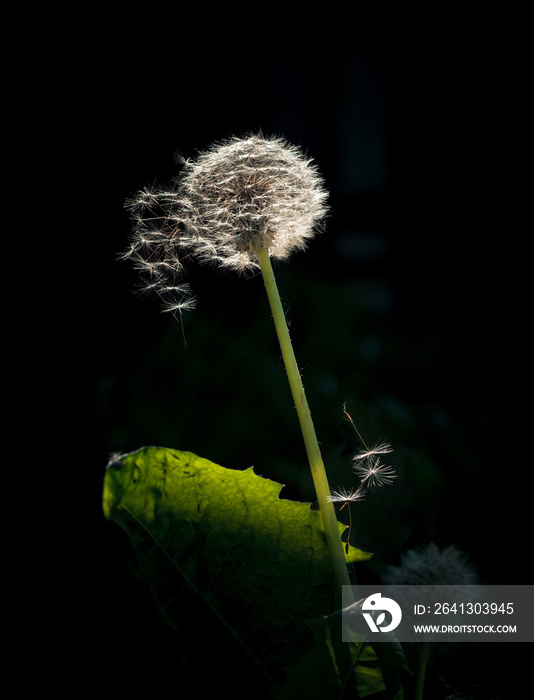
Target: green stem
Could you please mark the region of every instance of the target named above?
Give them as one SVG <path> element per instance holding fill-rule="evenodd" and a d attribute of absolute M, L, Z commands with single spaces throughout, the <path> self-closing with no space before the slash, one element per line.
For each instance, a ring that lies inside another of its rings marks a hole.
<path fill-rule="evenodd" d="M 416 679 L 415 700 L 422 700 L 423 696 L 426 670 L 429 654 L 429 642 L 423 642 L 419 654 L 418 666 Z"/>
<path fill-rule="evenodd" d="M 291 342 L 287 325 L 269 256 L 265 248 L 258 246 L 257 253 L 280 345 L 286 371 L 297 412 L 304 440 L 317 497 L 324 524 L 327 545 L 338 586 L 351 585 L 348 573 L 343 546 L 334 507 L 329 499 L 330 490 L 314 427 Z"/>

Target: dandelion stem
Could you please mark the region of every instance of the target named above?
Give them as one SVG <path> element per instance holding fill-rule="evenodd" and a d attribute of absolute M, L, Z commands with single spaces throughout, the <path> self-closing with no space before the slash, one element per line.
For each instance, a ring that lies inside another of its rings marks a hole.
<path fill-rule="evenodd" d="M 287 375 L 298 416 L 305 444 L 317 498 L 324 523 L 327 545 L 338 586 L 351 585 L 349 577 L 339 528 L 333 504 L 329 501 L 330 493 L 327 477 L 311 416 L 290 338 L 288 329 L 270 259 L 267 250 L 262 246 L 258 246 L 256 250 L 268 297 Z"/>
<path fill-rule="evenodd" d="M 416 679 L 415 700 L 422 700 L 423 698 L 426 671 L 429 654 L 429 642 L 424 642 L 421 647 L 419 654 L 417 673 Z"/>

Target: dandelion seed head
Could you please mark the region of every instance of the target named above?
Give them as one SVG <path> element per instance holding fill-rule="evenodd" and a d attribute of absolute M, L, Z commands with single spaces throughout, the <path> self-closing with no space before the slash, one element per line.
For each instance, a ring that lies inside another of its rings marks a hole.
<path fill-rule="evenodd" d="M 303 249 L 326 214 L 327 193 L 315 166 L 299 149 L 282 139 L 253 134 L 243 138 L 233 138 L 213 146 L 185 165 L 185 171 L 180 183 L 179 194 L 184 203 L 184 227 L 196 242 L 196 253 L 204 260 L 242 272 L 257 268 L 258 264 L 255 250 L 261 244 L 272 258 L 285 259 L 294 249 Z"/>
<path fill-rule="evenodd" d="M 432 543 L 425 547 L 411 549 L 401 556 L 401 566 L 391 566 L 386 568 L 382 575 L 384 583 L 394 585 L 473 585 L 477 583 L 478 579 L 476 570 L 465 554 L 452 545 L 444 549 L 440 549 Z"/>
<path fill-rule="evenodd" d="M 242 138 L 234 137 L 210 147 L 192 160 L 179 159 L 183 169 L 171 188 L 147 187 L 125 203 L 133 223 L 129 247 L 120 257 L 131 260 L 145 282 L 145 290 L 155 292 L 163 302 L 164 310 L 180 310 L 192 308 L 195 302 L 190 289 L 181 282 L 185 272 L 184 261 L 192 257 L 202 262 L 210 262 L 242 273 L 259 268 L 256 250 L 261 246 L 274 258 L 284 259 L 294 250 L 303 248 L 316 231 L 327 212 L 327 193 L 315 165 L 296 147 L 279 138 L 253 134 Z"/>

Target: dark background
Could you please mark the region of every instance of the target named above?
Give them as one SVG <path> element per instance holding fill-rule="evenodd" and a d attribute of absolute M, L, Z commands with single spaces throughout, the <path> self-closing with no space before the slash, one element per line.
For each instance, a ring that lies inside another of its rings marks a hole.
<path fill-rule="evenodd" d="M 129 224 L 123 201 L 148 183 L 168 183 L 177 173 L 176 152 L 190 158 L 215 140 L 260 129 L 298 144 L 318 163 L 330 194 L 330 215 L 325 232 L 310 243 L 308 250 L 275 267 L 315 424 L 334 487 L 344 481 L 357 440 L 342 414 L 343 403 L 371 442 L 381 437 L 393 443 L 399 479 L 381 505 L 367 503 L 358 516 L 354 543 L 375 552 L 375 561 L 361 574 L 373 578 L 383 563 L 398 563 L 402 550 L 433 541 L 443 547 L 454 544 L 467 553 L 486 583 L 529 583 L 526 548 L 532 530 L 526 504 L 528 434 L 520 429 L 529 379 L 523 368 L 525 311 L 523 230 L 515 220 L 522 156 L 515 115 L 522 110 L 515 82 L 523 57 L 516 18 L 359 9 L 301 17 L 265 7 L 243 15 L 227 9 L 158 12 L 147 7 L 118 16 L 80 13 L 58 28 L 61 17 L 43 16 L 47 28 L 23 72 L 22 91 L 36 107 L 24 129 L 28 144 L 27 180 L 41 182 L 37 195 L 47 234 L 34 253 L 44 282 L 30 326 L 41 368 L 32 390 L 36 427 L 26 429 L 49 456 L 46 465 L 32 468 L 36 541 L 32 542 L 32 601 L 38 689 L 100 688 L 103 698 L 122 690 L 134 697 L 146 683 L 159 692 L 173 679 L 174 642 L 153 618 L 150 603 L 128 569 L 131 553 L 124 533 L 101 515 L 101 489 L 108 454 L 154 444 L 189 450 L 228 467 L 249 467 L 286 485 L 286 497 L 309 498 L 305 457 L 260 277 L 245 279 L 209 269 L 190 269 L 190 280 L 199 301 L 197 310 L 184 316 L 184 328 L 160 312 L 154 300 L 135 297 L 136 274 L 116 256 L 125 248 Z"/>

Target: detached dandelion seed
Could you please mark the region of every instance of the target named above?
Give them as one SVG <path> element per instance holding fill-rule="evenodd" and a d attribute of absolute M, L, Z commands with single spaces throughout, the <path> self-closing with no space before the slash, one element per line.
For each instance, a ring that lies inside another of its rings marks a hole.
<path fill-rule="evenodd" d="M 338 490 L 331 489 L 331 495 L 327 499 L 331 502 L 339 502 L 343 503 L 342 509 L 346 505 L 352 502 L 355 502 L 359 500 L 363 500 L 365 496 L 364 490 L 360 488 L 350 490 L 340 486 Z"/>
<path fill-rule="evenodd" d="M 354 468 L 355 473 L 363 479 L 360 487 L 366 485 L 371 490 L 390 484 L 396 477 L 395 471 L 392 467 L 384 465 L 380 463 L 380 456 L 394 451 L 390 444 L 384 441 L 378 441 L 370 448 L 368 447 L 350 415 L 344 405 L 343 412 L 353 427 L 364 446 L 365 449 L 359 451 L 353 456 Z"/>
<path fill-rule="evenodd" d="M 353 457 L 355 464 L 354 471 L 361 479 L 361 483 L 357 488 L 349 489 L 342 487 L 336 490 L 332 490 L 328 499 L 331 502 L 342 503 L 340 510 L 347 506 L 349 514 L 349 524 L 347 538 L 345 545 L 345 551 L 348 555 L 350 538 L 352 527 L 352 518 L 350 504 L 364 498 L 367 492 L 388 484 L 396 477 L 394 469 L 380 464 L 380 455 L 386 454 L 392 451 L 391 445 L 382 441 L 375 443 L 372 448 L 368 447 L 350 415 L 344 405 L 343 413 L 352 425 L 365 448 Z"/>
<path fill-rule="evenodd" d="M 390 444 L 382 441 L 376 443 L 370 448 L 365 449 L 360 451 L 352 458 L 354 462 L 364 460 L 373 456 L 386 454 L 393 451 L 393 449 Z"/>
<path fill-rule="evenodd" d="M 349 516 L 349 524 L 346 542 L 345 543 L 345 553 L 348 554 L 350 545 L 350 538 L 352 526 L 352 519 L 350 507 L 350 502 L 355 502 L 364 498 L 364 490 L 362 485 L 355 490 L 348 490 L 341 486 L 338 490 L 332 490 L 327 500 L 331 502 L 342 502 L 343 504 L 340 509 L 341 510 L 347 505 Z"/>
<path fill-rule="evenodd" d="M 362 465 L 359 461 L 353 470 L 363 479 L 362 484 L 366 483 L 370 490 L 391 484 L 396 477 L 396 472 L 392 467 L 381 464 L 378 457 L 372 456 L 367 459 Z"/>

